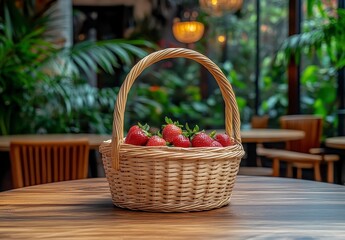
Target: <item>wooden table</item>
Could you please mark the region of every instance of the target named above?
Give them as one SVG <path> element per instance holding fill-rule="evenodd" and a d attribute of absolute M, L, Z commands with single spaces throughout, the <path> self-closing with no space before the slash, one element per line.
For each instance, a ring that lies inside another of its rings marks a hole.
<path fill-rule="evenodd" d="M 247 129 L 245 130 L 241 130 L 241 137 L 242 143 L 246 144 L 247 146 L 246 152 L 247 156 L 246 161 L 246 166 L 256 166 L 256 160 L 257 156 L 256 149 L 256 143 L 274 143 L 283 142 L 302 139 L 305 135 L 303 131 L 296 130 L 282 129 Z M 216 129 L 216 133 L 223 133 L 226 131 L 223 129 Z M 210 132 L 214 130 L 210 130 L 206 132 Z"/>
<path fill-rule="evenodd" d="M 245 130 L 241 131 L 241 138 L 243 143 L 259 143 L 278 142 L 284 142 L 294 140 L 298 140 L 304 138 L 305 135 L 303 131 L 286 129 L 247 129 L 249 130 Z"/>
<path fill-rule="evenodd" d="M 325 141 L 325 145 L 329 148 L 338 149 L 341 151 L 339 155 L 343 155 L 344 156 L 340 158 L 340 168 L 339 166 L 340 171 L 338 171 L 339 176 L 338 181 L 340 181 L 340 184 L 344 185 L 345 183 L 345 164 L 344 160 L 345 154 L 344 149 L 345 151 L 345 136 L 340 136 L 336 137 L 331 137 L 326 139 Z"/>
<path fill-rule="evenodd" d="M 34 140 L 32 141 L 38 140 L 42 141 L 61 140 L 71 140 L 83 138 L 88 140 L 89 142 L 90 149 L 97 150 L 100 145 L 103 141 L 111 139 L 111 135 L 91 134 L 24 134 L 22 135 L 12 135 L 0 136 L 0 151 L 9 151 L 10 149 L 10 142 L 13 140 L 23 139 Z"/>
<path fill-rule="evenodd" d="M 104 178 L 98 178 L 63 182 L 41 185 L 8 191 L 0 193 L 0 239 L 7 239 L 175 239 L 325 239 L 345 239 L 345 187 L 340 185 L 311 181 L 283 178 L 238 176 L 234 189 L 230 205 L 210 211 L 185 213 L 153 213 L 134 211 L 117 208 L 112 205 L 108 184 Z"/>
<path fill-rule="evenodd" d="M 256 148 L 258 143 L 272 143 L 285 142 L 289 141 L 302 139 L 305 135 L 303 131 L 296 130 L 282 129 L 250 129 L 241 131 L 241 136 L 242 142 L 247 145 L 247 151 L 246 166 L 252 167 L 253 166 L 257 166 L 257 161 L 256 163 L 257 155 Z"/>
<path fill-rule="evenodd" d="M 325 145 L 328 147 L 339 149 L 345 149 L 345 136 L 337 136 L 339 137 L 335 137 L 327 138 L 325 141 Z"/>

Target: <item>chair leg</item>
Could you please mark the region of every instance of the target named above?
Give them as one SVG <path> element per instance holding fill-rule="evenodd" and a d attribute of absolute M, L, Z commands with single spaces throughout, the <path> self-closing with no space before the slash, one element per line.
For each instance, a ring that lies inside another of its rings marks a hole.
<path fill-rule="evenodd" d="M 256 161 L 257 167 L 262 167 L 262 162 L 260 157 L 257 157 Z"/>
<path fill-rule="evenodd" d="M 327 182 L 330 183 L 334 183 L 334 162 L 328 162 L 327 165 Z"/>
<path fill-rule="evenodd" d="M 257 167 L 262 167 L 262 165 L 261 156 L 257 156 L 256 161 Z M 258 147 L 262 147 L 262 144 L 258 144 L 260 143 L 256 144 L 256 149 L 258 149 Z"/>
<path fill-rule="evenodd" d="M 322 181 L 320 171 L 320 164 L 318 163 L 314 163 L 314 177 L 316 181 Z"/>
<path fill-rule="evenodd" d="M 302 168 L 299 168 L 298 166 L 297 171 L 297 177 L 298 179 L 302 179 Z"/>
<path fill-rule="evenodd" d="M 278 158 L 274 158 L 273 161 L 272 166 L 273 170 L 273 174 L 271 174 L 275 177 L 279 177 L 280 173 L 279 174 L 280 170 L 280 162 Z"/>
<path fill-rule="evenodd" d="M 287 168 L 286 173 L 287 177 L 292 178 L 293 178 L 293 171 L 292 164 L 288 162 L 287 163 Z"/>

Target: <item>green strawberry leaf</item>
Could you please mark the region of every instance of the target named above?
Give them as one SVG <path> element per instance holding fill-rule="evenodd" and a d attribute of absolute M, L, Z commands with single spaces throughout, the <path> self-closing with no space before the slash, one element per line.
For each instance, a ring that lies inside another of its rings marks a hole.
<path fill-rule="evenodd" d="M 209 135 L 211 138 L 215 138 L 214 137 L 216 134 L 216 130 L 212 131 Z"/>

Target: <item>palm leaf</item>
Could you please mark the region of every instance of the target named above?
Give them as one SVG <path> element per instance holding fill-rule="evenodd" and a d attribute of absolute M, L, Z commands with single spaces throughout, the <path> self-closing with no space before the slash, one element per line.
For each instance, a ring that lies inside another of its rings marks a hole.
<path fill-rule="evenodd" d="M 298 61 L 299 57 L 304 50 L 312 54 L 314 49 L 321 49 L 321 46 L 325 46 L 326 50 L 334 65 L 340 68 L 345 66 L 344 64 L 338 64 L 343 62 L 345 47 L 343 43 L 345 42 L 345 9 L 337 9 L 337 17 L 329 16 L 325 24 L 321 25 L 316 25 L 314 29 L 308 31 L 303 33 L 294 35 L 285 40 L 281 46 L 279 50 L 276 59 L 280 60 L 288 61 L 292 56 L 296 57 L 295 61 Z M 323 51 L 315 51 L 320 55 Z"/>

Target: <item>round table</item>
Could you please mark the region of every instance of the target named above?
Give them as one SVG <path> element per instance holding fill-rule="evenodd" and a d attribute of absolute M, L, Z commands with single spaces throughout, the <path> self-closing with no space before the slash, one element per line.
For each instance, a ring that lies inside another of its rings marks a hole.
<path fill-rule="evenodd" d="M 0 151 L 9 151 L 10 149 L 10 143 L 11 141 L 20 139 L 21 140 L 26 139 L 35 141 L 36 140 L 44 141 L 59 140 L 71 140 L 83 138 L 88 140 L 89 142 L 90 149 L 98 150 L 98 148 L 103 141 L 111 139 L 111 135 L 93 134 L 24 134 L 20 135 L 10 135 L 0 136 Z"/>
<path fill-rule="evenodd" d="M 290 141 L 294 140 L 298 140 L 304 138 L 305 134 L 304 132 L 299 130 L 281 129 L 247 129 L 245 130 L 241 130 L 241 139 L 243 144 L 244 142 L 247 146 L 246 153 L 247 154 L 246 161 L 246 166 L 256 166 L 256 160 L 257 156 L 256 149 L 256 143 L 273 143 Z M 216 133 L 224 133 L 226 129 L 215 129 Z M 207 133 L 214 131 L 214 130 L 208 130 Z"/>
<path fill-rule="evenodd" d="M 325 140 L 325 144 L 327 147 L 339 149 L 345 149 L 345 136 L 337 136 L 339 137 L 334 137 L 328 138 Z"/>
<path fill-rule="evenodd" d="M 248 129 L 246 130 L 242 130 L 241 133 L 241 138 L 243 143 L 259 143 L 278 142 L 283 142 L 302 139 L 305 135 L 303 131 L 298 130 L 282 129 Z"/>
<path fill-rule="evenodd" d="M 233 192 L 230 204 L 222 208 L 201 212 L 179 213 L 155 213 L 135 211 L 117 208 L 112 205 L 108 184 L 104 178 L 99 178 L 53 183 L 18 189 L 0 193 L 0 237 L 4 239 L 109 239 L 283 239 L 345 239 L 345 233 L 345 187 L 340 185 L 318 182 L 284 178 L 238 176 Z"/>
<path fill-rule="evenodd" d="M 294 140 L 298 140 L 304 138 L 305 134 L 304 132 L 299 130 L 283 129 L 243 129 L 245 130 L 241 130 L 240 135 L 241 133 L 241 139 L 243 143 L 257 143 L 278 142 L 282 142 Z M 211 131 L 216 131 L 216 133 L 225 133 L 225 129 L 210 129 L 212 130 L 207 130 L 204 132 L 209 133 L 213 132 Z"/>
<path fill-rule="evenodd" d="M 241 138 L 243 143 L 246 143 L 247 147 L 247 151 L 246 166 L 257 166 L 257 153 L 256 151 L 257 143 L 269 143 L 284 142 L 288 141 L 297 140 L 304 138 L 305 134 L 303 131 L 286 129 L 249 129 L 241 131 Z"/>

